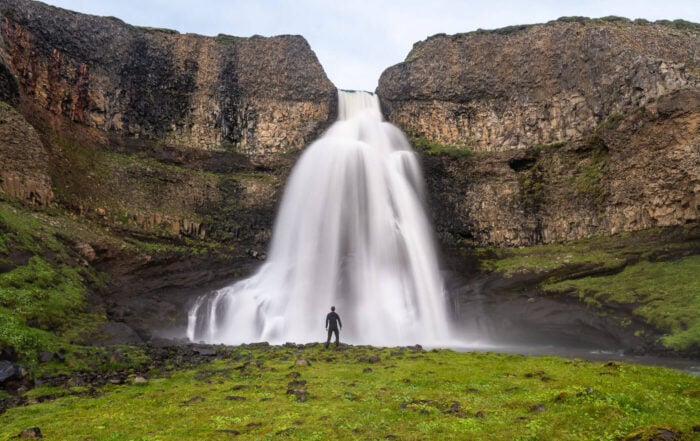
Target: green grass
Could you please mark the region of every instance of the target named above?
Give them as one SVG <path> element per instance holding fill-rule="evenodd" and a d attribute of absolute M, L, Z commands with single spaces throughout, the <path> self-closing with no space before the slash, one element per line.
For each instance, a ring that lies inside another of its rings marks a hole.
<path fill-rule="evenodd" d="M 669 333 L 661 340 L 665 345 L 674 349 L 687 349 L 694 345 L 700 345 L 700 256 L 696 255 L 680 259 L 676 261 L 658 262 L 643 261 L 626 267 L 621 273 L 598 277 L 588 277 L 544 285 L 547 291 L 554 292 L 575 289 L 581 299 L 599 306 L 604 303 L 612 303 L 638 305 L 633 311 L 647 322 Z"/>
<path fill-rule="evenodd" d="M 601 310 L 618 305 L 628 305 L 635 315 L 650 325 L 668 334 L 661 341 L 667 347 L 677 350 L 696 350 L 700 345 L 700 259 L 697 254 L 699 245 L 696 226 L 674 229 L 653 229 L 614 236 L 586 239 L 564 244 L 553 244 L 511 249 L 486 248 L 477 251 L 482 270 L 501 273 L 506 277 L 521 275 L 536 275 L 535 282 L 546 295 L 575 295 L 584 302 Z"/>
<path fill-rule="evenodd" d="M 77 257 L 66 243 L 68 237 L 77 238 L 81 231 L 80 226 L 62 217 L 55 217 L 45 213 L 35 213 L 21 207 L 16 207 L 0 201 L 0 257 L 8 267 L 0 276 L 0 347 L 12 346 L 26 362 L 36 362 L 36 353 L 43 351 L 54 351 L 67 348 L 78 335 L 93 330 L 97 322 L 104 319 L 98 315 L 86 312 L 85 305 L 86 284 L 89 280 L 99 284 L 99 276 L 94 272 L 77 264 Z M 25 257 L 11 257 L 18 254 Z"/>
<path fill-rule="evenodd" d="M 461 159 L 467 159 L 474 155 L 474 153 L 467 144 L 459 146 L 455 145 L 447 145 L 437 142 L 428 140 L 423 137 L 411 137 L 410 140 L 411 144 L 418 150 L 422 151 L 430 155 L 445 155 Z"/>
<path fill-rule="evenodd" d="M 613 251 L 595 248 L 596 241 L 579 241 L 566 244 L 554 244 L 508 249 L 498 249 L 494 248 L 481 250 L 481 254 L 488 257 L 481 260 L 482 270 L 500 272 L 508 278 L 520 273 L 547 273 L 567 266 L 582 265 L 593 265 L 603 267 L 615 267 L 624 263 L 624 258 Z"/>
<path fill-rule="evenodd" d="M 407 440 L 618 440 L 643 426 L 664 426 L 691 436 L 700 403 L 700 379 L 671 370 L 615 363 L 607 364 L 555 358 L 482 353 L 456 353 L 447 350 L 423 351 L 350 347 L 326 351 L 317 346 L 303 349 L 278 347 L 260 348 L 235 348 L 229 356 L 196 369 L 171 371 L 167 376 L 152 374 L 146 384 L 107 385 L 92 396 L 67 396 L 24 407 L 12 408 L 0 417 L 0 437 L 6 439 L 19 433 L 22 429 L 38 426 L 48 440 L 163 440 L 236 439 L 250 440 L 283 439 L 314 440 L 396 439 Z M 55 387 L 34 392 L 34 396 L 62 395 Z M 306 401 L 302 402 L 288 389 L 305 389 Z M 311 366 L 293 366 L 298 357 L 311 361 Z M 362 361 L 373 355 L 380 357 L 377 363 Z M 289 385 L 302 379 L 307 384 Z"/>

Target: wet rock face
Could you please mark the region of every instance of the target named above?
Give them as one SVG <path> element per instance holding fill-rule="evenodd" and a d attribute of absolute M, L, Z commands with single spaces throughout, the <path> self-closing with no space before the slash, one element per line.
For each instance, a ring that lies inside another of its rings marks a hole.
<path fill-rule="evenodd" d="M 671 91 L 697 86 L 700 57 L 694 49 L 700 45 L 700 33 L 657 24 L 637 24 L 627 20 L 605 21 L 583 19 L 579 21 L 559 21 L 547 24 L 455 35 L 437 35 L 416 44 L 404 62 L 387 69 L 380 77 L 378 91 L 388 118 L 412 135 L 451 145 L 467 147 L 475 151 L 502 151 L 542 144 L 572 140 L 587 133 L 611 115 L 649 104 Z"/>
<path fill-rule="evenodd" d="M 42 109 L 86 126 L 131 137 L 163 141 L 168 144 L 210 150 L 226 145 L 246 154 L 297 151 L 313 139 L 334 117 L 336 92 L 306 41 L 300 36 L 238 38 L 225 36 L 210 37 L 130 26 L 116 19 L 83 15 L 26 0 L 7 0 L 0 7 L 2 38 L 0 45 L 0 55 L 17 78 L 22 95 Z"/>
<path fill-rule="evenodd" d="M 700 31 L 673 28 L 668 25 L 582 19 L 493 31 L 446 36 L 438 35 L 416 44 L 405 62 L 387 69 L 380 79 L 378 91 L 388 118 L 412 136 L 447 145 L 449 150 L 474 152 L 470 157 L 446 154 L 425 156 L 426 177 L 438 235 L 444 243 L 470 242 L 480 245 L 518 246 L 572 240 L 584 237 L 699 222 L 700 203 L 697 188 L 697 165 L 700 160 L 700 91 L 698 77 Z"/>

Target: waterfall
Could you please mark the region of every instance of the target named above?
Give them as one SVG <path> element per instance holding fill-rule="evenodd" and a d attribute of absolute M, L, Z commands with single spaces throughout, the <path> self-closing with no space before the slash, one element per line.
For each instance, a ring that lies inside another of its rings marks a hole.
<path fill-rule="evenodd" d="M 339 91 L 339 118 L 323 136 L 308 147 L 291 172 L 273 229 L 273 235 L 266 262 L 254 275 L 199 299 L 189 312 L 187 333 L 190 340 L 230 344 L 264 341 L 272 343 L 325 341 L 325 317 L 333 304 L 342 319 L 341 342 L 385 346 L 414 344 L 445 345 L 451 338 L 443 280 L 439 271 L 430 222 L 424 210 L 423 179 L 419 163 L 405 136 L 397 127 L 383 121 L 377 97 L 371 93 Z"/>

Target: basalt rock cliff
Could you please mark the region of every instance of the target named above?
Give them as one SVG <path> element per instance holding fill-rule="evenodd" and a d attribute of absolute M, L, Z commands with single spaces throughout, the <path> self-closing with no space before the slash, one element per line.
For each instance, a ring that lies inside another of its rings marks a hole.
<path fill-rule="evenodd" d="M 388 118 L 434 155 L 426 155 L 427 175 L 439 234 L 445 243 L 465 241 L 485 245 L 517 246 L 571 240 L 590 236 L 699 222 L 700 206 L 700 28 L 683 21 L 652 23 L 611 17 L 604 19 L 565 18 L 550 23 L 452 35 L 436 35 L 416 44 L 405 61 L 384 71 L 377 90 Z"/>
<path fill-rule="evenodd" d="M 282 184 L 299 153 L 335 119 L 338 94 L 303 36 L 290 36 L 241 38 L 224 35 L 209 37 L 161 29 L 134 27 L 114 18 L 80 14 L 28 0 L 2 0 L 0 8 L 0 203 L 20 204 L 83 222 L 98 235 L 64 232 L 61 239 L 75 250 L 75 260 L 112 276 L 106 287 L 92 287 L 103 292 L 95 301 L 112 321 L 126 322 L 138 332 L 181 320 L 191 293 L 248 271 L 259 260 L 267 244 Z M 31 252 L 0 251 L 4 271 L 26 264 Z M 120 341 L 132 341 L 133 331 L 123 327 L 106 331 Z"/>
<path fill-rule="evenodd" d="M 56 203 L 110 225 L 180 236 L 222 238 L 268 234 L 278 183 L 293 156 L 318 135 L 334 118 L 337 93 L 305 40 L 299 36 L 237 38 L 225 35 L 210 37 L 159 29 L 133 27 L 116 19 L 79 14 L 28 0 L 4 0 L 0 5 L 0 96 L 19 111 L 3 108 L 3 130 L 10 133 L 2 137 L 2 160 L 0 188 L 7 194 L 41 206 Z"/>

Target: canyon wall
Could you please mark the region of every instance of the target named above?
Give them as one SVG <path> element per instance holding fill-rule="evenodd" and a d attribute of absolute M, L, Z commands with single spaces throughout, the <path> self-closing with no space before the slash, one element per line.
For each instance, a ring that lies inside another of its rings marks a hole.
<path fill-rule="evenodd" d="M 449 36 L 438 35 L 416 44 L 403 63 L 389 68 L 382 74 L 377 91 L 388 119 L 402 128 L 424 150 L 430 191 L 439 235 L 446 244 L 464 241 L 481 245 L 517 246 L 571 240 L 595 235 L 698 222 L 700 207 L 700 52 L 700 26 L 684 22 L 649 23 L 616 18 L 598 19 L 568 18 L 540 25 L 523 26 Z"/>
<path fill-rule="evenodd" d="M 220 237 L 235 237 L 252 228 L 265 230 L 261 237 L 268 237 L 278 189 L 295 156 L 335 119 L 337 93 L 303 36 L 241 38 L 224 35 L 209 37 L 160 29 L 133 27 L 115 18 L 84 15 L 27 0 L 4 0 L 0 5 L 0 94 L 5 102 L 17 108 L 12 121 L 2 120 L 9 137 L 2 142 L 2 157 L 12 158 L 43 143 L 45 155 L 42 183 L 54 192 L 41 190 L 40 204 L 55 203 L 108 224 L 152 232 L 201 237 L 216 230 Z M 32 204 L 36 175 L 23 175 L 26 163 L 3 162 L 1 190 Z M 41 138 L 14 136 L 23 117 Z"/>

